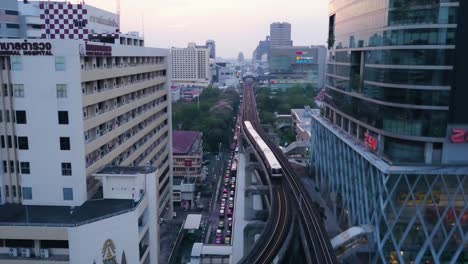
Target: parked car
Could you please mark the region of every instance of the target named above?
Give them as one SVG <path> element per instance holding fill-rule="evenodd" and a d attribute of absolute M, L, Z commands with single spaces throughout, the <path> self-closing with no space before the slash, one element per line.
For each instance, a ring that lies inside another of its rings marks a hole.
<path fill-rule="evenodd" d="M 221 216 L 224 216 L 225 214 L 225 212 L 222 208 L 219 212 L 220 217 Z"/>
<path fill-rule="evenodd" d="M 219 229 L 220 228 L 223 228 L 224 226 L 224 221 L 222 220 L 220 220 L 218 224 Z"/>
<path fill-rule="evenodd" d="M 216 232 L 217 235 L 221 235 L 222 234 L 222 230 L 221 229 L 217 229 Z"/>
<path fill-rule="evenodd" d="M 231 237 L 230 236 L 226 236 L 225 239 L 225 244 L 230 244 L 231 242 Z"/>
<path fill-rule="evenodd" d="M 222 242 L 222 237 L 217 235 L 216 237 L 215 244 L 221 244 Z"/>

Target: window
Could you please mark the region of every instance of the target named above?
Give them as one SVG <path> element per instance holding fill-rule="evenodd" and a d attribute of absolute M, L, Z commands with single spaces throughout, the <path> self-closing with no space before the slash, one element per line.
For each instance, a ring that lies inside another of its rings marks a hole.
<path fill-rule="evenodd" d="M 30 187 L 22 187 L 22 190 L 23 200 L 32 200 L 32 188 Z"/>
<path fill-rule="evenodd" d="M 70 138 L 68 137 L 60 137 L 60 150 L 70 150 Z"/>
<path fill-rule="evenodd" d="M 73 189 L 71 188 L 63 188 L 63 199 L 66 200 L 73 200 Z"/>
<path fill-rule="evenodd" d="M 66 163 L 61 163 L 62 172 L 62 176 L 71 176 L 72 174 L 72 170 L 71 163 L 65 162 Z"/>
<path fill-rule="evenodd" d="M 21 110 L 19 111 L 14 112 L 16 113 L 16 123 L 19 124 L 27 124 L 26 111 Z"/>
<path fill-rule="evenodd" d="M 67 88 L 66 84 L 58 84 L 56 85 L 57 93 L 57 98 L 67 98 Z"/>
<path fill-rule="evenodd" d="M 30 162 L 20 162 L 20 168 L 21 174 L 30 174 Z"/>
<path fill-rule="evenodd" d="M 65 57 L 60 56 L 56 56 L 58 57 L 55 57 L 55 67 L 56 71 L 65 71 Z"/>
<path fill-rule="evenodd" d="M 16 187 L 15 185 L 12 185 L 12 196 L 15 197 L 17 196 Z"/>
<path fill-rule="evenodd" d="M 21 150 L 27 150 L 29 149 L 28 138 L 29 137 L 20 137 L 16 138 L 18 139 L 18 148 Z"/>
<path fill-rule="evenodd" d="M 15 162 L 10 160 L 10 172 L 13 173 L 15 172 L 15 168 L 14 164 Z"/>
<path fill-rule="evenodd" d="M 8 145 L 8 148 L 13 148 L 12 140 L 12 136 L 6 136 Z"/>
<path fill-rule="evenodd" d="M 3 172 L 6 173 L 8 172 L 7 163 L 7 161 L 5 160 L 3 160 Z"/>
<path fill-rule="evenodd" d="M 17 15 L 15 16 L 19 15 L 19 12 L 15 10 L 5 10 L 5 14 L 8 15 Z"/>
<path fill-rule="evenodd" d="M 3 136 L 0 136 L 1 146 L 1 148 L 5 148 L 6 144 L 5 146 L 5 136 L 1 135 Z"/>
<path fill-rule="evenodd" d="M 68 111 L 58 111 L 58 123 L 62 125 L 70 124 L 69 123 Z"/>
<path fill-rule="evenodd" d="M 6 120 L 7 123 L 11 122 L 10 121 L 10 111 L 9 110 L 5 110 Z"/>
<path fill-rule="evenodd" d="M 13 87 L 14 93 L 14 97 L 19 98 L 24 98 L 24 85 L 22 84 L 14 84 Z"/>
<path fill-rule="evenodd" d="M 17 24 L 7 23 L 6 26 L 7 28 L 14 29 L 19 29 L 20 28 L 19 24 Z"/>
<path fill-rule="evenodd" d="M 23 67 L 22 64 L 22 58 L 18 56 L 12 56 L 11 59 L 11 66 L 13 71 L 21 71 Z"/>

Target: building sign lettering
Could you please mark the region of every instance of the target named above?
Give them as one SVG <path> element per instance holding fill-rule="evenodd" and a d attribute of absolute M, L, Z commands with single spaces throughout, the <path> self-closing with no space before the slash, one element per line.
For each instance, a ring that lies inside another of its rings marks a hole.
<path fill-rule="evenodd" d="M 112 56 L 112 47 L 110 46 L 95 45 L 89 44 L 87 43 L 85 46 L 85 55 L 88 56 Z"/>
<path fill-rule="evenodd" d="M 312 64 L 314 63 L 313 58 L 313 57 L 296 56 L 296 62 L 294 63 L 299 64 Z"/>
<path fill-rule="evenodd" d="M 468 143 L 468 130 L 463 129 L 459 128 L 453 128 L 451 131 L 450 141 L 453 143 L 459 144 L 464 143 Z"/>
<path fill-rule="evenodd" d="M 370 149 L 374 151 L 378 150 L 377 149 L 377 139 L 368 133 L 365 133 L 364 136 L 364 144 Z"/>
<path fill-rule="evenodd" d="M 91 23 L 95 23 L 104 25 L 108 26 L 117 27 L 118 29 L 119 25 L 119 24 L 115 19 L 111 18 L 106 18 L 102 16 L 90 16 L 89 18 Z"/>
<path fill-rule="evenodd" d="M 22 55 L 27 56 L 52 56 L 52 44 L 49 42 L 28 42 L 28 40 L 24 40 L 23 42 L 0 42 L 0 56 L 18 56 Z"/>

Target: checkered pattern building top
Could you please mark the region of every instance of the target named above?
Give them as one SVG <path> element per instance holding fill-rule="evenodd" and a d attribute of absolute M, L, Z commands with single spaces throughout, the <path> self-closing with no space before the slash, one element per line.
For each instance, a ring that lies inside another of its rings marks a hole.
<path fill-rule="evenodd" d="M 39 5 L 41 12 L 40 17 L 43 21 L 42 30 L 42 39 L 66 39 L 87 40 L 91 38 L 104 37 L 117 39 L 120 37 L 118 32 L 106 34 L 93 33 L 86 27 L 88 23 L 88 11 L 83 4 L 70 4 L 58 2 L 44 2 Z"/>
<path fill-rule="evenodd" d="M 40 6 L 41 13 L 40 18 L 45 21 L 42 27 L 43 31 L 42 38 L 51 39 L 87 39 L 89 34 L 88 30 L 85 26 L 88 22 L 87 9 L 84 8 L 82 4 L 73 5 L 73 4 L 50 2 L 52 3 L 40 3 L 39 8 Z"/>

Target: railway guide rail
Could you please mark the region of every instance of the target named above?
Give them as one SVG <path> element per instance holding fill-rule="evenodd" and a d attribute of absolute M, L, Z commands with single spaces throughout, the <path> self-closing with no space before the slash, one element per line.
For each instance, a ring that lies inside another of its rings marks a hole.
<path fill-rule="evenodd" d="M 272 190 L 278 191 L 272 199 L 275 202 L 280 203 L 293 204 L 300 223 L 304 232 L 304 248 L 306 252 L 306 257 L 307 263 L 328 263 L 333 264 L 338 263 L 337 259 L 325 229 L 323 221 L 317 207 L 313 205 L 312 200 L 290 165 L 287 159 L 276 145 L 272 142 L 262 128 L 257 115 L 255 96 L 253 90 L 253 85 L 246 85 L 244 89 L 243 112 L 243 121 L 248 120 L 269 148 L 281 165 L 283 173 L 283 179 L 271 181 L 273 185 Z M 282 229 L 277 229 L 282 226 L 280 222 L 286 223 L 287 221 L 291 221 L 293 213 L 288 206 L 284 208 L 273 203 L 272 210 L 266 226 L 259 240 L 249 255 L 244 258 L 242 263 L 271 263 L 280 247 L 282 241 L 285 237 Z M 276 216 L 274 222 L 271 218 Z M 263 250 L 258 250 L 258 248 L 263 248 Z M 285 196 L 281 196 L 284 192 Z M 280 234 L 276 234 L 279 230 Z"/>

